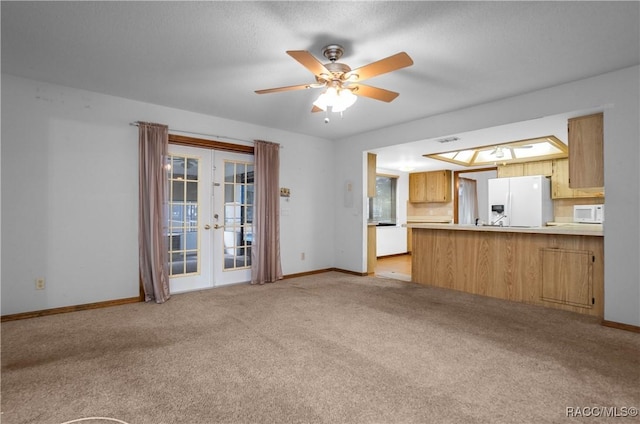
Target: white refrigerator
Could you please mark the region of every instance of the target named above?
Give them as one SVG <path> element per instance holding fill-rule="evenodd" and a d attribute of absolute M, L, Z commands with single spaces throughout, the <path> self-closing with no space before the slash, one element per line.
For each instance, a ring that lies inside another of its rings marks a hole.
<path fill-rule="evenodd" d="M 553 220 L 553 206 L 551 195 L 550 178 L 541 175 L 517 177 L 488 179 L 488 192 L 489 224 L 516 227 L 540 227 Z"/>

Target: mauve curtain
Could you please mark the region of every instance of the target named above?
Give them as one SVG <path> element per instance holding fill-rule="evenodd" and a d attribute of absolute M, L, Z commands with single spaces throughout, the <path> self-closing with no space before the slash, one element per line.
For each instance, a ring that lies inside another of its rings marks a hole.
<path fill-rule="evenodd" d="M 254 237 L 252 250 L 251 284 L 262 284 L 283 279 L 280 256 L 279 209 L 279 144 L 256 140 L 254 147 L 254 212 L 253 227 Z"/>
<path fill-rule="evenodd" d="M 168 184 L 166 163 L 168 152 L 168 127 L 164 125 L 139 122 L 139 257 L 140 275 L 146 301 L 164 302 L 170 298 L 168 270 L 168 249 L 166 231 L 167 190 Z"/>

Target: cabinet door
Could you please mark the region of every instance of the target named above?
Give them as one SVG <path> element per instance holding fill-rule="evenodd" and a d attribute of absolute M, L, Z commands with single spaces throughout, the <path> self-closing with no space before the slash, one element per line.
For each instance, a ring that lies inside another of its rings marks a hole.
<path fill-rule="evenodd" d="M 524 164 L 520 163 L 515 164 L 503 165 L 497 167 L 497 177 L 500 178 L 516 177 L 520 176 L 524 176 Z"/>
<path fill-rule="evenodd" d="M 551 159 L 546 161 L 540 161 L 530 162 L 524 163 L 524 175 L 529 176 L 538 175 L 551 176 L 553 171 Z"/>
<path fill-rule="evenodd" d="M 560 249 L 554 248 L 542 248 L 541 252 L 542 274 L 542 285 L 541 296 L 542 300 L 587 308 L 592 308 L 593 302 L 593 253 L 589 251 Z"/>
<path fill-rule="evenodd" d="M 539 161 L 502 165 L 497 167 L 497 174 L 498 178 L 539 175 L 550 176 L 552 175 L 552 162 L 550 159 L 545 161 Z"/>
<path fill-rule="evenodd" d="M 444 170 L 440 171 L 436 171 L 413 173 L 409 174 L 409 202 L 415 203 L 426 202 L 447 202 L 451 201 L 451 186 L 452 188 L 451 178 L 452 174 L 450 170 Z"/>
<path fill-rule="evenodd" d="M 426 201 L 429 202 L 447 202 L 451 201 L 451 171 L 446 170 L 442 171 L 436 171 L 428 172 L 426 179 L 427 188 Z"/>
<path fill-rule="evenodd" d="M 421 172 L 419 173 L 413 173 L 409 174 L 409 202 L 418 203 L 427 201 L 427 172 Z"/>
<path fill-rule="evenodd" d="M 569 187 L 569 159 L 557 159 L 553 161 L 553 168 L 551 180 L 552 188 L 552 199 L 571 198 L 600 198 L 604 197 L 604 191 L 598 188 L 590 190 L 577 190 Z"/>
<path fill-rule="evenodd" d="M 593 188 L 604 187 L 603 140 L 603 114 L 600 113 L 592 115 L 570 119 L 568 121 L 569 155 L 569 186 L 572 188 Z"/>

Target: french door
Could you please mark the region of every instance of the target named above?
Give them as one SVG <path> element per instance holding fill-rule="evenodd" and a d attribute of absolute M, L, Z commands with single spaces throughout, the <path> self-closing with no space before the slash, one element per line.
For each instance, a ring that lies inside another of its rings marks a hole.
<path fill-rule="evenodd" d="M 230 153 L 192 147 L 170 145 L 169 198 L 169 216 L 167 224 L 169 243 L 169 272 L 171 294 L 214 287 L 227 284 L 250 281 L 253 210 L 253 155 Z"/>

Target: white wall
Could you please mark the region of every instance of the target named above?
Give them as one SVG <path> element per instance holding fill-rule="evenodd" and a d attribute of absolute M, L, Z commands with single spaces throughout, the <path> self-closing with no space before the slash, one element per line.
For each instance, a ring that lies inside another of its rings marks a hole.
<path fill-rule="evenodd" d="M 603 108 L 605 132 L 605 178 L 607 221 L 604 228 L 605 238 L 605 320 L 640 326 L 640 236 L 640 176 L 638 164 L 640 157 L 639 117 L 640 113 L 640 67 L 634 67 L 513 97 L 366 133 L 340 140 L 336 144 L 336 188 L 345 179 L 353 179 L 357 192 L 353 196 L 361 198 L 363 191 L 363 177 L 366 169 L 361 152 L 386 146 L 439 137 L 562 113 Z M 336 224 L 334 232 L 336 240 L 336 266 L 358 272 L 364 272 L 365 232 L 365 221 L 362 217 L 362 205 L 351 208 L 336 208 Z M 353 169 L 356 163 L 361 163 L 360 169 Z"/>
<path fill-rule="evenodd" d="M 396 201 L 397 205 L 396 212 L 396 226 L 387 226 L 377 227 L 376 232 L 376 254 L 378 257 L 405 253 L 407 252 L 407 231 L 406 227 L 407 217 L 408 185 L 408 173 L 399 171 L 377 168 L 377 173 L 382 174 L 398 176 L 396 190 Z"/>
<path fill-rule="evenodd" d="M 165 123 L 171 128 L 249 140 L 258 139 L 270 140 L 282 144 L 280 186 L 292 188 L 290 201 L 281 203 L 285 215 L 281 220 L 281 244 L 283 273 L 290 274 L 332 267 L 334 245 L 331 230 L 333 223 L 333 143 L 326 140 L 145 103 L 20 78 L 2 74 L 2 256 L 1 283 L 3 315 L 138 296 L 137 213 L 138 209 L 137 154 L 137 128 L 128 124 L 138 120 Z M 46 279 L 46 290 L 35 290 L 35 280 L 38 276 Z"/>

